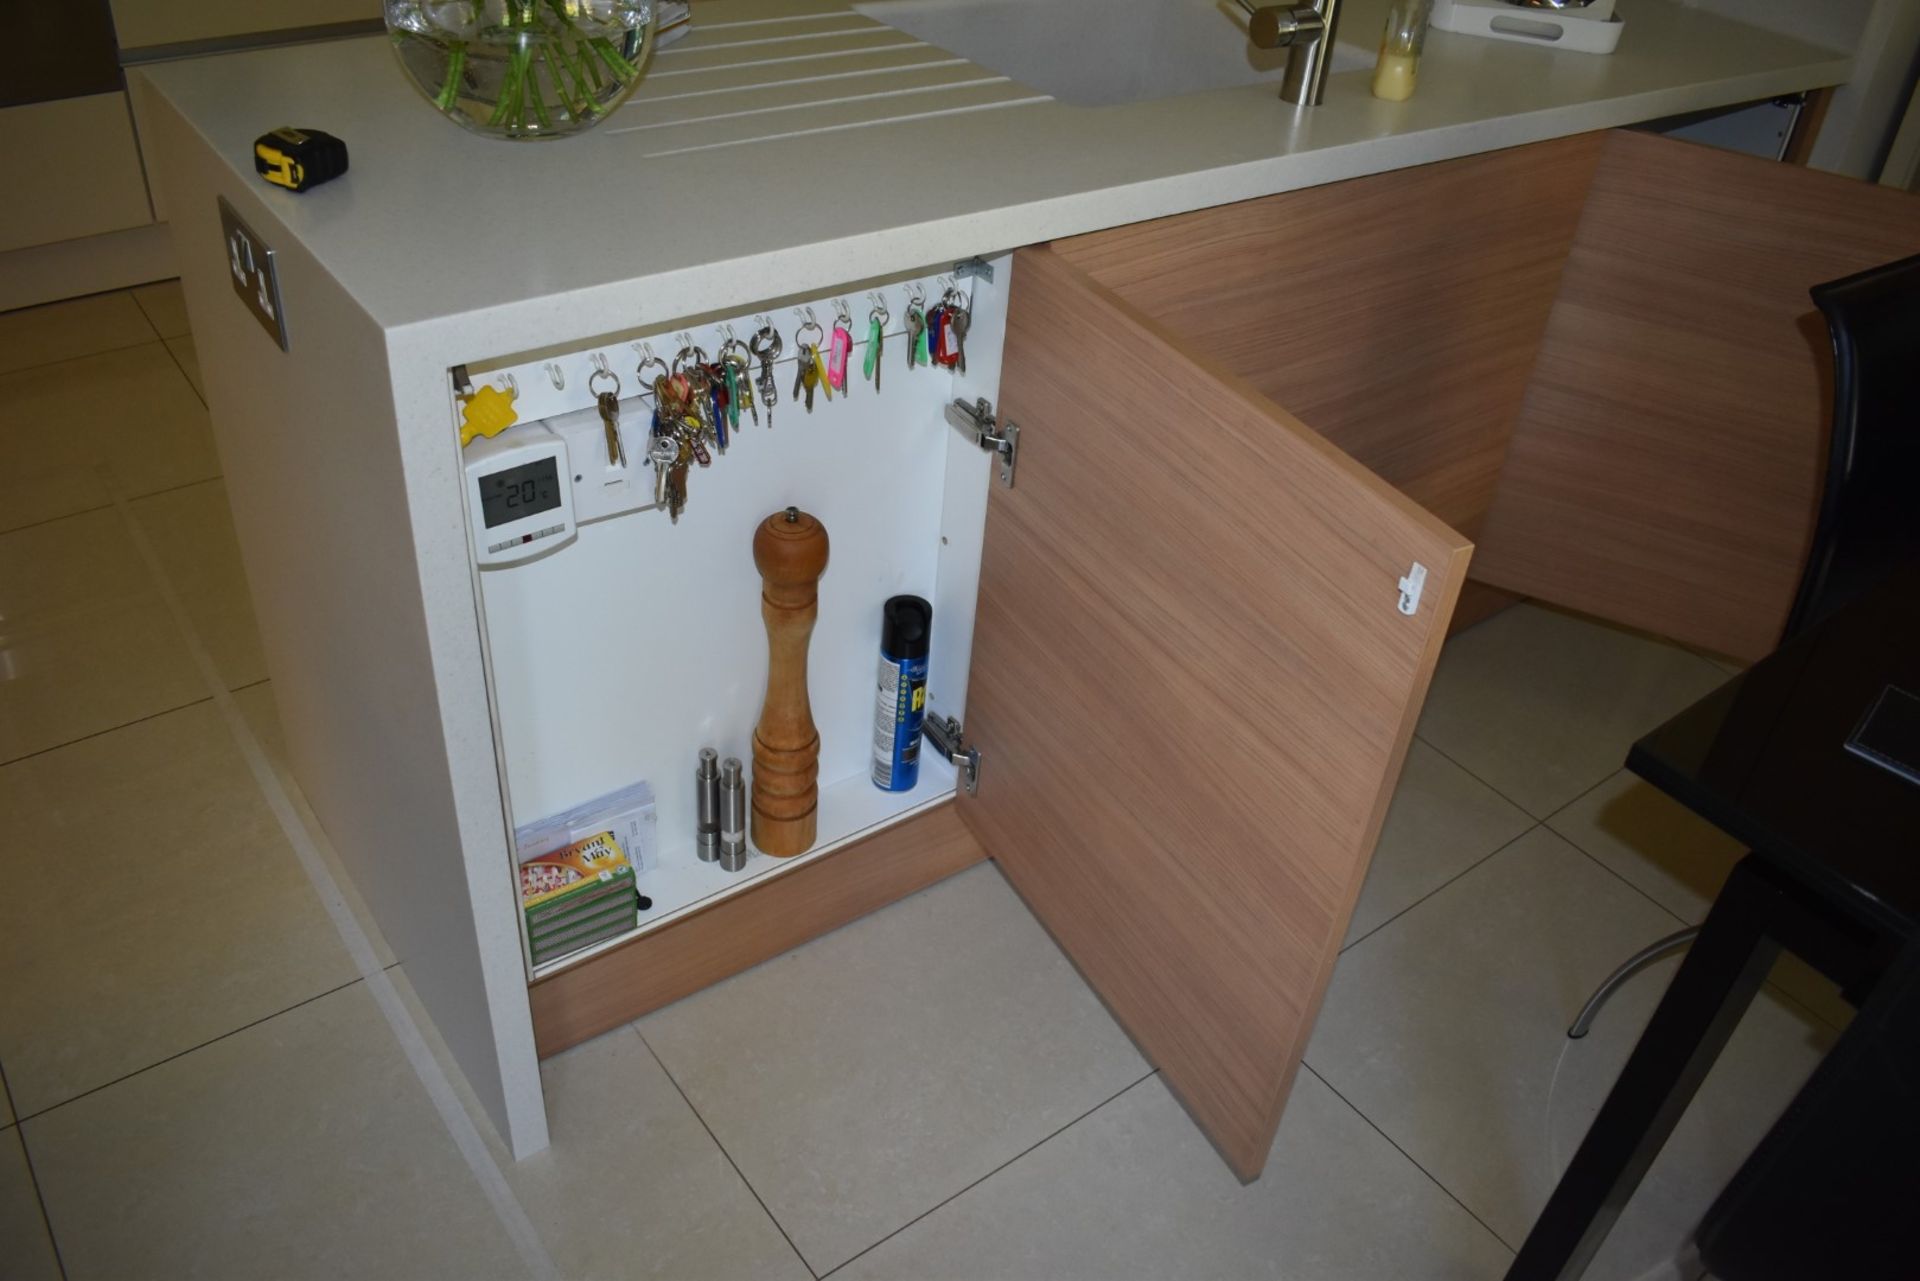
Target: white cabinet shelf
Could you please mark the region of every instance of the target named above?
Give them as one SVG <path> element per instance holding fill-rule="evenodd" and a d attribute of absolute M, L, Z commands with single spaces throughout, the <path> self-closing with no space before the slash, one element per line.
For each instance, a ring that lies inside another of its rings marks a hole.
<path fill-rule="evenodd" d="M 641 876 L 641 890 L 651 898 L 653 907 L 640 915 L 634 930 L 534 968 L 534 979 L 553 975 L 767 879 L 778 876 L 953 798 L 957 771 L 942 758 L 924 753 L 917 787 L 906 793 L 888 793 L 876 787 L 865 774 L 821 786 L 818 816 L 818 841 L 808 852 L 789 858 L 773 858 L 752 847 L 744 870 L 728 873 L 717 864 L 699 861 L 691 838 L 663 843 L 657 868 Z"/>

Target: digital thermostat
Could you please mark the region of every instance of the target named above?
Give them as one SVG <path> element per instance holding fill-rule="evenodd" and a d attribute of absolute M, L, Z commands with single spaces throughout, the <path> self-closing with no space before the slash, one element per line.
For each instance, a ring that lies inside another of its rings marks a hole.
<path fill-rule="evenodd" d="M 476 563 L 483 567 L 510 564 L 530 559 L 571 542 L 576 532 L 567 442 L 544 423 L 518 424 L 492 438 L 476 439 L 463 449 L 470 530 Z"/>

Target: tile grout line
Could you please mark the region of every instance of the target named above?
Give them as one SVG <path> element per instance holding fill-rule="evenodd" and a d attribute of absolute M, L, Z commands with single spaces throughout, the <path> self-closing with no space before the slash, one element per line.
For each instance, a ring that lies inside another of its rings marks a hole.
<path fill-rule="evenodd" d="M 1379 932 L 1487 862 L 1519 841 L 1545 826 L 1544 822 L 1535 820 L 1525 829 L 1475 861 L 1357 938 L 1343 944 L 1339 951 L 1341 955 Z"/>
<path fill-rule="evenodd" d="M 86 515 L 114 510 L 113 502 L 109 501 L 98 505 L 64 513 L 0 531 L 0 539 L 18 533 Z M 129 501 L 136 502 L 223 480 L 222 473 L 184 482 L 148 492 L 130 496 Z"/>
<path fill-rule="evenodd" d="M 1428 1170 L 1341 1092 L 1303 1057 L 1300 1064 L 1332 1092 L 1340 1101 L 1399 1153 L 1449 1199 L 1455 1203 L 1510 1253 L 1517 1251 L 1504 1237 L 1483 1219 L 1457 1195 Z"/>
<path fill-rule="evenodd" d="M 1522 814 L 1538 823 L 1543 823 L 1545 819 L 1537 817 L 1527 806 L 1517 799 L 1508 795 L 1503 791 L 1480 776 L 1416 729 L 1414 737 L 1508 804 L 1519 810 Z"/>
<path fill-rule="evenodd" d="M 87 733 L 72 739 L 53 744 L 0 762 L 0 769 L 14 765 L 137 725 L 211 702 L 213 698 L 209 695 L 138 717 L 123 723 Z"/>
<path fill-rule="evenodd" d="M 16 1124 L 46 1116 L 55 1111 L 136 1077 L 154 1069 L 201 1050 L 319 1000 L 338 993 L 364 980 L 357 976 L 331 988 L 294 1002 L 285 1008 L 273 1011 L 193 1045 L 170 1054 L 26 1115 L 16 1115 Z"/>
<path fill-rule="evenodd" d="M 53 1252 L 57 1268 L 61 1277 L 65 1281 L 68 1275 L 66 1267 L 52 1223 L 51 1218 L 26 1139 L 26 1134 L 20 1123 L 24 1119 L 15 1112 L 13 1124 L 9 1128 L 14 1129 L 36 1198 L 49 1246 Z M 0 1091 L 5 1093 L 11 1111 L 12 1103 L 10 1087 L 5 1075 L 4 1067 L 0 1065 Z"/>
<path fill-rule="evenodd" d="M 108 468 L 97 470 L 187 648 L 259 790 L 415 1074 L 529 1274 L 539 1281 L 558 1281 L 559 1274 L 534 1225 L 502 1173 L 398 993 L 258 741 L 233 700 L 184 609 L 152 545 Z"/>
<path fill-rule="evenodd" d="M 809 1276 L 819 1281 L 822 1274 L 818 1273 L 797 1246 L 721 1141 L 658 1053 L 640 1030 L 635 1019 L 626 1025 L 642 1043 L 704 1130 L 767 1217 L 786 1242 Z"/>
<path fill-rule="evenodd" d="M 205 397 L 172 345 L 178 339 L 162 337 L 161 342 L 173 364 L 188 384 L 190 389 L 205 409 L 209 408 Z"/>
<path fill-rule="evenodd" d="M 1059 1136 L 1080 1122 L 1158 1074 L 1158 1069 L 1153 1069 L 1114 1093 L 956 1191 L 820 1276 L 819 1281 L 824 1281 L 960 1197 Z"/>
<path fill-rule="evenodd" d="M 12 758 L 0 762 L 0 769 L 134 726 L 214 701 L 213 696 L 209 695 L 127 721 L 118 725 L 95 731 Z M 270 682 L 271 677 L 263 677 L 229 689 L 229 694 L 237 694 Z"/>

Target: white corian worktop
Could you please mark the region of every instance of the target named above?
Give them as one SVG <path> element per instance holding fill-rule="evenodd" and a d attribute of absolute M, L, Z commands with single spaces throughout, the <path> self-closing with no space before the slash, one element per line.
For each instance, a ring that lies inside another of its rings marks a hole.
<path fill-rule="evenodd" d="M 1101 108 L 1070 107 L 886 28 L 835 0 L 695 0 L 695 34 L 656 56 L 641 90 L 612 120 L 582 138 L 512 145 L 474 137 L 436 115 L 405 80 L 383 39 L 369 38 L 152 67 L 143 73 L 236 171 L 249 172 L 251 139 L 279 123 L 321 127 L 349 141 L 353 168 L 345 178 L 301 196 L 267 189 L 269 209 L 384 330 L 429 323 L 468 360 L 506 354 L 499 333 L 541 333 L 564 315 L 572 334 L 616 332 L 1119 224 L 1401 167 L 1845 82 L 1850 57 L 1663 0 L 1620 0 L 1628 25 L 1616 55 L 1594 56 L 1431 33 L 1417 97 L 1401 105 L 1372 99 L 1366 71 L 1334 75 L 1321 108 L 1296 110 L 1264 86 Z M 1340 40 L 1367 47 L 1378 35 L 1385 0 L 1349 0 Z"/>

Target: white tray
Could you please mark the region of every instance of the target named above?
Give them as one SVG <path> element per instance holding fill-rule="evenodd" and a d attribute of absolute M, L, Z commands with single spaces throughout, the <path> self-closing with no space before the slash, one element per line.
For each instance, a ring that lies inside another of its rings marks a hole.
<path fill-rule="evenodd" d="M 1611 54 L 1617 47 L 1625 22 L 1614 11 L 1614 0 L 1598 0 L 1584 9 L 1563 11 L 1518 6 L 1502 0 L 1435 0 L 1430 22 L 1433 28 L 1461 34 L 1596 54 Z"/>

